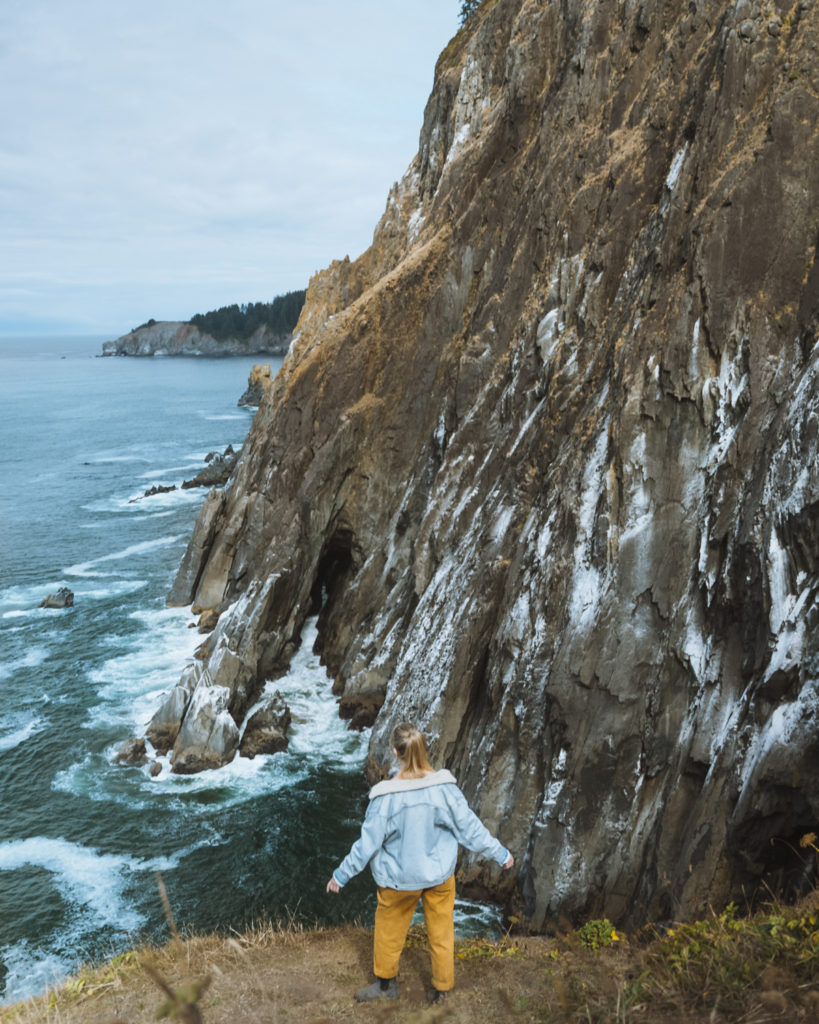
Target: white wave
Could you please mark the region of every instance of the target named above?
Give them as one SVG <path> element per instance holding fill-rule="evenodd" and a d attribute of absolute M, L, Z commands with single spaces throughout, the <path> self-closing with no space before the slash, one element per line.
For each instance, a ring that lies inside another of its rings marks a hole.
<path fill-rule="evenodd" d="M 176 490 L 147 496 L 142 493 L 132 495 L 128 502 L 131 511 L 152 512 L 158 508 L 173 512 L 177 506 L 191 504 L 203 500 L 208 488 L 190 488 L 182 489 L 180 485 Z"/>
<path fill-rule="evenodd" d="M 247 414 L 201 414 L 204 420 L 213 422 L 230 421 L 244 421 L 248 418 Z"/>
<path fill-rule="evenodd" d="M 95 850 L 60 838 L 37 837 L 0 844 L 0 871 L 12 871 L 27 866 L 39 867 L 52 875 L 55 888 L 73 910 L 71 924 L 57 936 L 59 948 L 81 949 L 86 940 L 97 935 L 102 928 L 109 927 L 116 933 L 130 935 L 143 925 L 147 918 L 129 903 L 124 889 L 136 874 L 174 871 L 185 857 L 204 846 L 215 846 L 225 841 L 211 827 L 202 839 L 171 854 L 142 860 L 126 855 L 102 854 Z M 26 940 L 0 950 L 6 970 L 5 993 L 0 1005 L 19 1001 L 41 993 L 48 985 L 56 985 L 79 966 L 80 957 L 69 959 L 48 949 L 34 948 Z"/>
<path fill-rule="evenodd" d="M 8 727 L 8 719 L 4 720 L 0 720 L 0 752 L 13 749 L 21 744 L 32 735 L 42 730 L 46 724 L 42 718 L 35 717 L 23 725 L 9 732 L 1 731 Z"/>
<path fill-rule="evenodd" d="M 139 862 L 128 856 L 104 854 L 64 839 L 34 837 L 0 844 L 0 871 L 12 871 L 25 866 L 39 867 L 53 874 L 55 887 L 66 902 L 92 915 L 97 928 L 104 925 L 126 932 L 136 930 L 144 921 L 143 915 L 127 905 L 121 895 L 124 884 L 123 872 L 139 870 Z"/>
<path fill-rule="evenodd" d="M 64 585 L 63 581 L 47 580 L 43 582 L 32 584 L 23 584 L 4 588 L 0 593 L 0 607 L 5 607 L 24 614 L 29 614 L 33 609 L 35 612 L 41 600 L 49 593 L 54 593 L 59 587 Z"/>
<path fill-rule="evenodd" d="M 114 582 L 101 588 L 85 590 L 80 585 L 74 589 L 75 601 L 79 598 L 83 600 L 102 600 L 114 597 L 118 597 L 137 592 L 147 586 L 147 580 L 122 580 Z"/>
<path fill-rule="evenodd" d="M 369 729 L 361 732 L 350 731 L 338 713 L 338 704 L 332 693 L 332 682 L 313 651 L 317 636 L 317 618 L 311 618 L 305 624 L 302 631 L 300 648 L 293 657 L 288 673 L 283 677 L 266 685 L 265 692 L 280 692 L 290 708 L 292 719 L 288 755 L 301 758 L 308 758 L 314 762 L 331 761 L 335 764 L 362 765 L 365 758 L 369 739 Z"/>
<path fill-rule="evenodd" d="M 119 654 L 88 673 L 89 680 L 95 687 L 100 704 L 90 709 L 87 725 L 94 728 L 103 725 L 126 725 L 135 730 L 143 730 L 161 702 L 162 695 L 176 684 L 184 668 L 203 639 L 195 630 L 188 628 L 193 621 L 188 608 L 158 608 L 133 611 L 129 617 L 144 626 L 144 632 L 126 640 L 133 647 L 124 654 Z"/>
<path fill-rule="evenodd" d="M 44 647 L 37 647 L 29 650 L 23 657 L 4 663 L 0 663 L 0 679 L 8 678 L 23 669 L 37 667 L 43 663 L 48 657 L 50 653 L 49 649 Z"/>
<path fill-rule="evenodd" d="M 122 550 L 82 563 L 78 563 L 68 567 L 63 570 L 66 575 L 84 577 L 94 577 L 106 574 L 96 572 L 91 568 L 100 564 L 132 558 L 134 556 L 174 544 L 181 539 L 181 535 L 173 535 L 142 542 L 132 545 Z"/>
<path fill-rule="evenodd" d="M 58 986 L 79 965 L 77 961 L 33 946 L 24 940 L 12 946 L 0 947 L 0 958 L 6 969 L 4 996 L 0 1000 L 0 1006 L 28 1000 L 40 994 L 48 988 Z"/>
<path fill-rule="evenodd" d="M 198 470 L 202 468 L 202 463 L 204 459 L 197 462 L 192 462 L 181 465 L 151 470 L 144 473 L 140 474 L 140 479 L 149 480 L 155 477 L 166 476 L 177 473 L 185 473 L 192 470 Z"/>

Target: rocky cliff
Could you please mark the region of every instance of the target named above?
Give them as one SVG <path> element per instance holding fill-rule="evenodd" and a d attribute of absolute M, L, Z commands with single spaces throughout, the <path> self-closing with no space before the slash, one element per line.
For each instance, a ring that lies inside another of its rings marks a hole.
<path fill-rule="evenodd" d="M 258 410 L 231 489 L 210 493 L 169 599 L 222 610 L 186 685 L 225 696 L 226 713 L 238 722 L 262 683 L 286 665 L 306 616 L 318 612 L 320 642 L 342 713 L 359 725 L 372 721 L 371 772 L 387 770 L 392 723 L 408 716 L 428 731 L 436 760 L 456 773 L 475 808 L 518 858 L 513 881 L 466 859 L 462 877 L 503 899 L 537 929 L 562 916 L 603 915 L 628 926 L 655 917 L 682 917 L 765 885 L 789 895 L 809 880 L 814 862 L 797 840 L 819 821 L 817 686 L 819 663 L 819 344 L 819 137 L 818 12 L 811 0 L 667 3 L 662 0 L 487 0 L 440 57 L 415 160 L 390 196 L 370 249 L 356 262 L 337 262 L 313 279 L 288 358 Z"/>
<path fill-rule="evenodd" d="M 135 329 L 115 340 L 104 342 L 102 348 L 102 356 L 241 356 L 259 354 L 285 354 L 290 343 L 291 335 L 278 333 L 265 326 L 259 328 L 247 338 L 215 338 L 187 322 L 160 321 L 147 324 Z"/>

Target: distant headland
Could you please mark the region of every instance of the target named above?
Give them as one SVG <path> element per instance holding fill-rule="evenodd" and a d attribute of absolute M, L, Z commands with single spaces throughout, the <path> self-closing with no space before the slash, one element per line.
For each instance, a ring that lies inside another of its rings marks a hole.
<path fill-rule="evenodd" d="M 158 321 L 151 319 L 115 340 L 103 342 L 102 356 L 239 356 L 261 354 L 283 355 L 287 351 L 305 299 L 305 291 L 301 290 L 278 296 L 270 303 L 235 304 L 194 316 L 188 321 Z"/>

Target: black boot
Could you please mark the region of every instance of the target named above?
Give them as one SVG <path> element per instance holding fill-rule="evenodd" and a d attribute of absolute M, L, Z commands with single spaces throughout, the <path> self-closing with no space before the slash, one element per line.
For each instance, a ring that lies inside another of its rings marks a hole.
<path fill-rule="evenodd" d="M 357 1002 L 367 1002 L 382 999 L 390 999 L 397 1000 L 399 997 L 399 991 L 396 977 L 389 979 L 377 978 L 374 983 L 361 989 L 356 992 L 354 997 Z"/>

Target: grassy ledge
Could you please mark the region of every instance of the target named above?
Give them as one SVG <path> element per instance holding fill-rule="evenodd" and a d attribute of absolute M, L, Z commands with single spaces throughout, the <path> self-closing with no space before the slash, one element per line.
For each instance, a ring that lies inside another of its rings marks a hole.
<path fill-rule="evenodd" d="M 391 1021 L 415 1024 L 438 1021 L 584 1022 L 650 1024 L 742 1021 L 746 1024 L 819 1019 L 819 892 L 792 908 L 772 904 L 745 918 L 732 905 L 697 922 L 627 937 L 602 919 L 555 938 L 508 936 L 499 941 L 473 937 L 456 943 L 456 989 L 445 1004 L 428 1008 L 426 998 L 430 985 L 428 948 L 423 928 L 412 928 L 402 962 L 400 1002 L 358 1006 L 351 994 L 370 978 L 372 935 L 364 927 L 307 928 L 293 921 L 259 925 L 240 935 L 176 938 L 163 947 L 134 950 L 100 966 L 86 968 L 59 988 L 28 1002 L 0 1008 L 0 1024 L 141 1024 L 161 1018 L 190 1024 L 280 1024 L 284 1022 Z"/>

